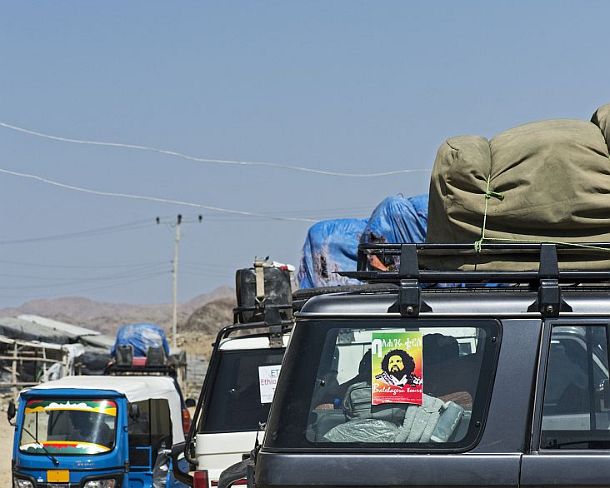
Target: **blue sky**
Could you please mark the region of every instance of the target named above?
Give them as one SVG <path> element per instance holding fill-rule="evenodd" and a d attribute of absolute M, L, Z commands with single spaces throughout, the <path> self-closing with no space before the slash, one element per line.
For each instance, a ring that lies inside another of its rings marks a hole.
<path fill-rule="evenodd" d="M 3 2 L 0 18 L 0 121 L 68 138 L 128 143 L 165 148 L 205 158 L 275 162 L 337 171 L 364 172 L 431 167 L 438 146 L 445 138 L 463 133 L 490 136 L 509 127 L 534 120 L 560 117 L 588 119 L 597 106 L 610 102 L 610 66 L 607 61 L 607 22 L 610 4 L 602 1 L 557 2 L 257 1 L 212 2 L 118 1 L 94 2 L 60 1 L 52 2 Z M 309 223 L 241 217 L 166 204 L 87 195 L 0 173 L 0 306 L 17 305 L 29 299 L 79 295 L 107 301 L 153 303 L 171 300 L 172 227 L 153 224 L 157 215 L 170 222 L 180 212 L 188 221 L 203 213 L 203 223 L 183 225 L 179 297 L 182 301 L 232 281 L 235 268 L 248 266 L 255 254 L 297 264 Z M 56 142 L 0 128 L 1 168 L 104 191 L 145 195 L 294 218 L 366 217 L 384 196 L 399 193 L 411 195 L 428 191 L 428 172 L 363 179 L 314 175 L 278 169 L 224 166 L 198 163 L 149 152 Z"/>

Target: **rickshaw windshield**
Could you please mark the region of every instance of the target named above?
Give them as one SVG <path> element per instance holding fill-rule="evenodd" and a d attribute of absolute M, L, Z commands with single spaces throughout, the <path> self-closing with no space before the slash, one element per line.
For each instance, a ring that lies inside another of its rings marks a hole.
<path fill-rule="evenodd" d="M 48 399 L 31 399 L 27 401 L 19 447 L 20 451 L 25 453 L 45 455 L 45 453 L 60 455 L 90 455 L 101 454 L 111 451 L 115 445 L 117 405 L 114 401 L 105 399 Z"/>

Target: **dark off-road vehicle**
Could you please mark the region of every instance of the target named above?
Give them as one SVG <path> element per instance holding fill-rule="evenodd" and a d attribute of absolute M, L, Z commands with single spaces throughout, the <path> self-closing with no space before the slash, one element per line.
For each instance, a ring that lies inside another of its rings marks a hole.
<path fill-rule="evenodd" d="M 352 288 L 347 292 L 312 297 L 299 311 L 284 361 L 262 445 L 252 453 L 252 458 L 223 472 L 219 485 L 224 488 L 247 474 L 249 486 L 259 488 L 309 487 L 462 486 L 540 487 L 547 486 L 610 486 L 610 396 L 608 362 L 610 334 L 610 271 L 578 271 L 578 260 L 558 269 L 564 255 L 608 252 L 610 244 L 579 250 L 569 246 L 545 244 L 485 245 L 478 253 L 522 255 L 540 262 L 538 271 L 434 271 L 434 255 L 473 252 L 470 245 L 361 245 L 358 271 L 347 274 L 373 284 Z M 381 355 L 391 348 L 412 350 L 399 366 L 382 365 Z M 368 264 L 371 254 L 396 264 L 395 271 L 371 271 Z M 396 374 L 408 363 L 407 374 Z M 427 270 L 417 264 L 425 258 Z"/>

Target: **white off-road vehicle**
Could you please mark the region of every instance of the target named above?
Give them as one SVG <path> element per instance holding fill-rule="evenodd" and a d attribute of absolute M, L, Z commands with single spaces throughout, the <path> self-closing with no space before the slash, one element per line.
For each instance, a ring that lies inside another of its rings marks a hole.
<path fill-rule="evenodd" d="M 218 478 L 223 470 L 249 455 L 266 423 L 282 361 L 292 325 L 292 309 L 291 268 L 264 261 L 256 261 L 254 268 L 240 270 L 236 273 L 238 306 L 235 310 L 234 323 L 223 328 L 217 335 L 206 375 L 193 417 L 192 425 L 184 443 L 173 445 L 172 456 L 177 459 L 183 452 L 191 467 L 191 473 L 176 471 L 175 475 L 180 481 L 198 488 L 210 488 L 218 485 Z"/>

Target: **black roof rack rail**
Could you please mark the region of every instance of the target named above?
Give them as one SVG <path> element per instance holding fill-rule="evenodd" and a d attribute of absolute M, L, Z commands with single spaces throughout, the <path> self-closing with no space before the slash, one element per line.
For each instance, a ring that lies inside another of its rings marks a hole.
<path fill-rule="evenodd" d="M 104 375 L 133 375 L 137 376 L 154 375 L 158 375 L 176 377 L 177 375 L 176 367 L 172 365 L 139 366 L 137 365 L 118 365 L 115 363 L 111 362 L 104 368 Z"/>
<path fill-rule="evenodd" d="M 258 302 L 253 306 L 238 306 L 233 308 L 234 323 L 241 323 L 245 324 L 253 322 L 276 320 L 275 318 L 269 319 L 269 316 L 273 316 L 277 314 L 287 316 L 292 316 L 293 307 L 292 304 L 274 304 L 258 303 Z M 254 318 L 250 321 L 240 321 L 240 314 L 244 312 L 251 312 Z"/>
<path fill-rule="evenodd" d="M 358 246 L 357 271 L 343 271 L 338 274 L 370 283 L 393 283 L 399 285 L 399 298 L 395 307 L 402 315 L 413 316 L 430 309 L 428 305 L 421 300 L 421 284 L 455 283 L 478 284 L 494 283 L 501 284 L 525 284 L 537 287 L 538 295 L 536 302 L 529 307 L 527 311 L 537 311 L 546 316 L 556 316 L 561 311 L 571 311 L 570 307 L 561 299 L 560 282 L 595 283 L 610 282 L 610 269 L 597 271 L 581 270 L 559 270 L 559 257 L 566 254 L 573 255 L 602 253 L 610 255 L 610 243 L 582 243 L 576 244 L 544 243 L 492 243 L 482 245 L 479 250 L 475 250 L 473 244 L 362 244 Z M 425 270 L 419 266 L 419 256 L 426 256 L 428 263 L 433 263 L 435 256 L 477 255 L 475 254 L 492 255 L 538 255 L 538 270 L 526 271 L 512 271 L 508 270 L 492 271 L 434 270 L 429 264 Z M 398 257 L 398 269 L 394 267 L 387 270 L 372 269 L 370 256 L 380 257 L 382 262 L 387 262 L 390 257 L 394 263 Z"/>
<path fill-rule="evenodd" d="M 360 244 L 358 251 L 358 271 L 340 271 L 340 275 L 368 282 L 387 283 L 399 283 L 402 278 L 400 274 L 406 272 L 412 273 L 417 268 L 418 281 L 422 283 L 479 283 L 483 282 L 506 283 L 534 283 L 538 281 L 540 271 L 488 271 L 475 271 L 420 269 L 418 261 L 420 256 L 431 258 L 437 256 L 476 255 L 476 254 L 493 255 L 509 254 L 514 255 L 541 255 L 542 249 L 555 248 L 554 257 L 545 255 L 545 270 L 549 266 L 547 262 L 550 258 L 558 268 L 559 256 L 566 253 L 575 254 L 607 253 L 610 261 L 610 243 L 582 243 L 577 247 L 567 244 L 542 243 L 538 244 L 526 243 L 520 244 L 507 243 L 503 244 L 484 244 L 479 252 L 475 250 L 472 244 Z M 599 282 L 610 281 L 610 269 L 600 271 L 578 270 L 566 270 L 558 271 L 558 279 L 565 282 Z M 405 252 L 404 257 L 400 260 L 399 269 L 384 271 L 371 268 L 369 256 L 395 257 L 400 258 Z M 406 259 L 411 263 L 403 264 Z"/>

